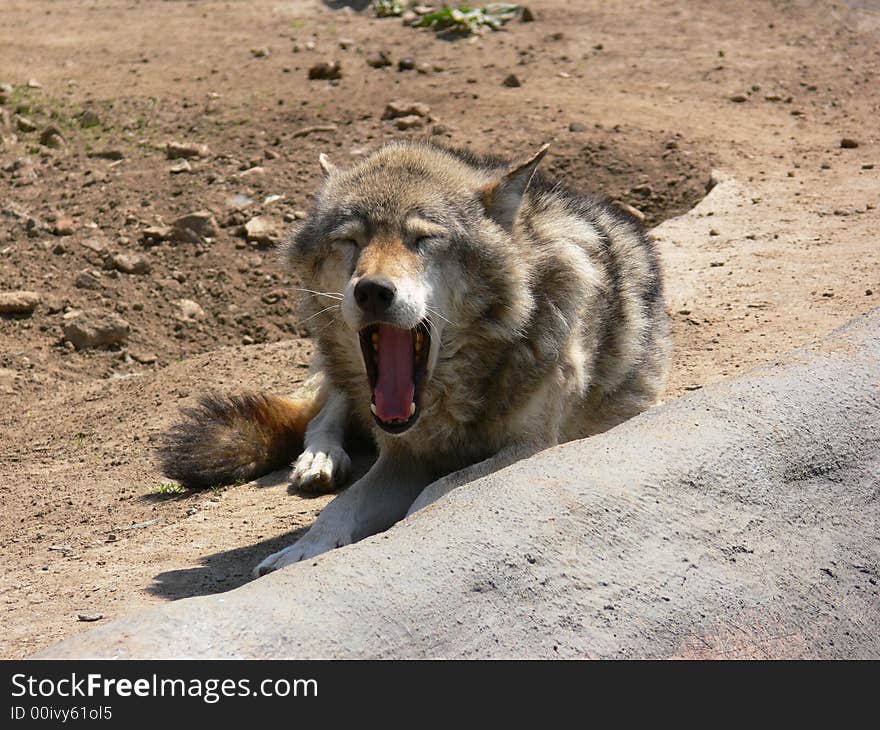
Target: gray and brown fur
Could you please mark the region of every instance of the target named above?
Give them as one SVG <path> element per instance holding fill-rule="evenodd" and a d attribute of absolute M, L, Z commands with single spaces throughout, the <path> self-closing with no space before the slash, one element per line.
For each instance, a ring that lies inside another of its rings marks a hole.
<path fill-rule="evenodd" d="M 309 216 L 288 241 L 283 256 L 306 290 L 301 299 L 303 321 L 308 320 L 320 353 L 321 391 L 335 413 L 320 423 L 320 440 L 325 444 L 349 428 L 373 433 L 381 457 L 361 490 L 357 483 L 324 510 L 332 515 L 303 538 L 306 548 L 293 547 L 264 561 L 261 573 L 371 534 L 461 483 L 547 446 L 604 431 L 653 405 L 662 391 L 671 348 L 658 255 L 638 221 L 604 200 L 580 194 L 534 171 L 547 148 L 520 164 L 424 142 L 396 142 L 345 170 L 337 169 L 321 156 L 326 178 Z M 361 323 L 350 292 L 360 278 L 378 273 L 415 291 L 413 301 L 425 299 L 424 315 L 431 324 L 433 365 L 423 391 L 419 418 L 409 430 L 394 436 L 377 427 L 370 412 L 370 395 L 356 333 Z M 337 502 L 348 501 L 348 512 L 369 512 L 349 491 L 384 495 L 378 483 L 405 463 L 418 464 L 408 495 L 380 518 L 362 518 L 363 531 Z M 338 487 L 334 466 L 325 464 L 323 476 L 308 482 L 313 486 Z M 196 459 L 187 467 L 200 474 Z"/>

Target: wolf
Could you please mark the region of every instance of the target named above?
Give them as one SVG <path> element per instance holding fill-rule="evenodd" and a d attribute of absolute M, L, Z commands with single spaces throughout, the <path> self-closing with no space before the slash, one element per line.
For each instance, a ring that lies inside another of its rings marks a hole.
<path fill-rule="evenodd" d="M 396 141 L 343 170 L 321 154 L 324 180 L 308 216 L 283 245 L 283 259 L 300 280 L 302 317 L 312 325 L 317 352 L 306 391 L 294 400 L 266 394 L 208 395 L 165 436 L 160 458 L 166 475 L 194 488 L 251 479 L 296 459 L 291 474 L 292 486 L 309 491 L 331 491 L 344 484 L 352 467 L 345 440 L 356 432 L 372 437 L 379 454 L 369 471 L 328 504 L 301 540 L 259 563 L 257 576 L 376 534 L 462 485 L 555 444 L 600 433 L 652 406 L 662 393 L 671 347 L 658 253 L 637 219 L 603 199 L 578 193 L 536 170 L 549 145 L 516 162 L 424 141 Z"/>

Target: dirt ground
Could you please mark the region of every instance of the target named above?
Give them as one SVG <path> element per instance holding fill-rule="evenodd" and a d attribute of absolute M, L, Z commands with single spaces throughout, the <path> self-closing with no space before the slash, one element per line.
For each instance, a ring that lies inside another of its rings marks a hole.
<path fill-rule="evenodd" d="M 649 226 L 688 210 L 705 195 L 712 168 L 733 176 L 752 192 L 750 218 L 779 221 L 778 233 L 751 235 L 747 225 L 714 228 L 710 219 L 698 244 L 663 244 L 676 351 L 668 398 L 765 362 L 880 304 L 880 248 L 875 232 L 880 201 L 880 2 L 755 2 L 617 1 L 529 2 L 536 19 L 473 39 L 448 39 L 364 12 L 310 1 L 194 2 L 5 0 L 0 35 L 0 113 L 0 292 L 31 290 L 42 298 L 31 315 L 0 314 L 0 472 L 3 626 L 0 657 L 20 657 L 122 613 L 160 602 L 231 589 L 249 580 L 253 564 L 299 535 L 330 498 L 290 494 L 279 479 L 201 493 L 163 496 L 152 452 L 155 436 L 205 388 L 292 390 L 305 374 L 311 350 L 306 329 L 295 319 L 293 285 L 264 240 L 247 240 L 241 226 L 261 215 L 278 232 L 307 209 L 318 179 L 318 152 L 343 165 L 395 136 L 427 136 L 480 150 L 523 155 L 551 141 L 546 167 L 581 188 L 599 191 L 644 211 Z M 126 343 L 77 351 L 64 331 L 83 309 L 116 314 L 130 325 Z M 148 231 L 205 208 L 218 224 L 207 242 L 160 241 Z M 397 97 L 428 104 L 431 117 L 406 132 L 382 116 L 387 102 Z M 184 165 L 165 154 L 168 142 L 208 146 Z M 330 59 L 342 64 L 339 80 L 309 80 L 308 68 Z M 391 64 L 376 68 L 366 62 L 382 50 Z M 126 273 L 134 259 L 147 273 Z M 399 61 L 410 57 L 417 68 L 399 69 Z M 521 86 L 502 84 L 513 73 Z"/>

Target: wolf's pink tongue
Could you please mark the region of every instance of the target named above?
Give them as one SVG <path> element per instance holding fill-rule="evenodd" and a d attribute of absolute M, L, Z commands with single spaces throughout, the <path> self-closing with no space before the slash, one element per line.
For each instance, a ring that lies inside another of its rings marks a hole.
<path fill-rule="evenodd" d="M 413 376 L 413 338 L 411 330 L 400 329 L 389 325 L 379 324 L 379 332 L 378 376 L 374 392 L 376 415 L 383 421 L 391 421 L 395 419 L 408 420 L 411 414 L 411 406 L 414 397 L 415 387 Z"/>

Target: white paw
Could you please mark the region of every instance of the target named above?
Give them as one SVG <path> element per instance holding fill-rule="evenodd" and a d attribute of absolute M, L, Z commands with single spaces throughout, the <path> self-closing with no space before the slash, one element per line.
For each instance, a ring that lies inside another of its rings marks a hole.
<path fill-rule="evenodd" d="M 291 486 L 310 492 L 328 492 L 334 490 L 342 485 L 350 472 L 351 461 L 348 455 L 340 446 L 327 445 L 318 447 L 309 447 L 298 458 L 291 473 Z"/>
<path fill-rule="evenodd" d="M 284 567 L 316 556 L 342 546 L 350 544 L 352 540 L 350 536 L 339 535 L 335 536 L 324 536 L 316 535 L 312 537 L 310 532 L 296 543 L 284 549 L 269 556 L 254 568 L 253 573 L 255 577 L 259 577 Z"/>

